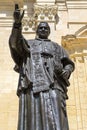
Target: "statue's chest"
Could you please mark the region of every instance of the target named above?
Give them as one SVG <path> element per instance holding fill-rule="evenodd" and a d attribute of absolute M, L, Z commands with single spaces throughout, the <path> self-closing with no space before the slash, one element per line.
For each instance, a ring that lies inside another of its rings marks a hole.
<path fill-rule="evenodd" d="M 32 43 L 29 43 L 30 48 L 30 52 L 35 55 L 35 54 L 39 53 L 40 54 L 44 57 L 44 56 L 48 56 L 52 57 L 53 52 L 53 48 L 51 44 L 51 42 L 47 41 L 40 41 L 34 40 L 36 41 L 32 41 Z"/>
<path fill-rule="evenodd" d="M 49 90 L 49 87 L 50 83 L 47 76 L 45 71 L 46 71 L 44 66 L 45 60 L 42 60 L 47 58 L 48 60 L 48 57 L 52 56 L 51 51 L 50 45 L 47 44 L 51 44 L 47 42 L 35 41 L 36 42 L 32 42 L 30 45 L 30 54 L 31 58 L 30 56 L 31 66 L 31 79 L 33 83 L 33 92 L 35 92 L 35 93 L 40 91 Z M 42 58 L 43 57 L 45 58 Z"/>

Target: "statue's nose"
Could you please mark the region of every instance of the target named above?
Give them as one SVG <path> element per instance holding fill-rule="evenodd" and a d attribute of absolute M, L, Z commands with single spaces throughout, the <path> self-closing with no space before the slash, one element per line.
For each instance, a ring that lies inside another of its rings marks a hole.
<path fill-rule="evenodd" d="M 45 29 L 43 26 L 42 30 L 44 31 Z"/>

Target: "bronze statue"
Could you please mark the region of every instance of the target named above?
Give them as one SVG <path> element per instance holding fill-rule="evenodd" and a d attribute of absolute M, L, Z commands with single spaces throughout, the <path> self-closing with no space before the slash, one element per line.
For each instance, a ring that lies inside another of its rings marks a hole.
<path fill-rule="evenodd" d="M 12 32 L 9 40 L 9 44 L 12 57 L 16 65 L 14 69 L 19 73 L 19 80 L 17 94 L 19 98 L 19 109 L 18 126 L 18 130 L 69 130 L 68 123 L 66 107 L 66 99 L 68 98 L 67 93 L 67 88 L 70 84 L 69 83 L 69 78 L 71 74 L 74 70 L 74 63 L 70 60 L 68 55 L 64 49 L 61 46 L 54 42 L 48 39 L 48 37 L 50 33 L 50 28 L 47 22 L 42 22 L 38 25 L 36 33 L 38 37 L 32 40 L 25 40 L 25 39 L 22 34 L 22 24 L 21 22 L 24 14 L 24 10 L 22 14 L 21 15 L 18 5 L 15 5 L 14 18 L 14 20 Z"/>

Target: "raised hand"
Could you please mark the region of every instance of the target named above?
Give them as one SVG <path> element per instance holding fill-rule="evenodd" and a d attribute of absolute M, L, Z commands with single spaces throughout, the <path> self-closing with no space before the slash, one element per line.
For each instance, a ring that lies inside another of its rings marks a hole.
<path fill-rule="evenodd" d="M 18 4 L 15 4 L 15 10 L 13 15 L 15 23 L 18 23 L 16 24 L 21 23 L 22 19 L 24 15 L 24 10 L 23 10 L 22 14 L 19 8 Z"/>

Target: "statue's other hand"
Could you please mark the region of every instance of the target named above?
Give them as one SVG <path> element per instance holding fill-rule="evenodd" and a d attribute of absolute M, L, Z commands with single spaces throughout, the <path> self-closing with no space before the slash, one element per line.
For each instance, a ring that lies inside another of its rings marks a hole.
<path fill-rule="evenodd" d="M 65 79 L 69 79 L 71 72 L 69 70 L 63 69 L 62 74 L 61 72 L 61 76 Z"/>
<path fill-rule="evenodd" d="M 19 8 L 18 4 L 15 4 L 15 10 L 13 15 L 15 23 L 18 23 L 16 24 L 21 23 L 22 19 L 24 15 L 24 10 L 23 10 L 22 14 Z"/>

